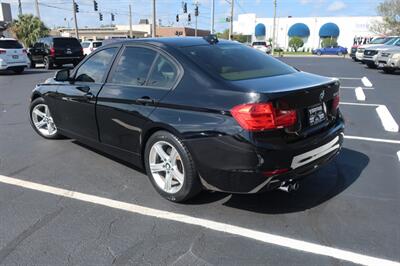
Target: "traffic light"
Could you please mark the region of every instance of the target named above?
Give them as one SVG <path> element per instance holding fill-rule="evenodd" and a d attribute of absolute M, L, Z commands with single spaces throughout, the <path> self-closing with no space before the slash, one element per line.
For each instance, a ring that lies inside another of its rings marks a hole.
<path fill-rule="evenodd" d="M 179 15 L 177 13 L 176 18 L 176 22 L 179 22 Z"/>
<path fill-rule="evenodd" d="M 191 14 L 188 14 L 188 22 L 191 22 Z"/>
<path fill-rule="evenodd" d="M 111 21 L 115 21 L 115 16 L 112 12 L 111 15 Z"/>
<path fill-rule="evenodd" d="M 186 1 L 183 5 L 183 13 L 187 13 L 187 4 Z"/>
<path fill-rule="evenodd" d="M 77 13 L 79 13 L 79 5 L 76 3 L 74 3 L 74 11 Z"/>
<path fill-rule="evenodd" d="M 196 17 L 199 16 L 199 9 L 197 5 L 195 8 L 195 15 Z"/>
<path fill-rule="evenodd" d="M 98 5 L 97 1 L 94 0 L 93 5 L 94 3 L 94 11 L 98 11 Z"/>
<path fill-rule="evenodd" d="M 103 14 L 101 13 L 99 13 L 99 20 L 102 21 L 103 21 Z"/>

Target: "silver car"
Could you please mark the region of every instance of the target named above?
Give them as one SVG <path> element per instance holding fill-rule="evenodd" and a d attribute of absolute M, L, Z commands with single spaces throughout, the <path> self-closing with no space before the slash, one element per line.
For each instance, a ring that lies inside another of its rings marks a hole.
<path fill-rule="evenodd" d="M 397 70 L 400 69 L 400 47 L 396 48 L 398 47 L 392 49 L 380 52 L 375 62 L 375 63 L 377 67 L 382 69 L 385 73 L 393 73 Z"/>
<path fill-rule="evenodd" d="M 400 37 L 397 37 L 392 39 L 384 45 L 376 46 L 365 49 L 363 57 L 363 62 L 370 68 L 375 68 L 377 67 L 375 63 L 380 53 L 390 50 L 396 47 L 400 47 Z"/>

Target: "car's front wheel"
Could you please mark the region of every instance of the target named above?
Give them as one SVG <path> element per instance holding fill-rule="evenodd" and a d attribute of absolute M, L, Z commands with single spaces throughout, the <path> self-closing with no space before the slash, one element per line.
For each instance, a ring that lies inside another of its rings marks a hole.
<path fill-rule="evenodd" d="M 191 155 L 187 148 L 179 138 L 166 131 L 158 131 L 151 136 L 147 142 L 144 154 L 145 167 L 148 175 L 157 192 L 165 198 L 174 202 L 182 202 L 197 195 L 201 190 L 201 186 L 196 168 Z"/>
<path fill-rule="evenodd" d="M 45 69 L 50 70 L 48 69 L 53 69 L 53 64 L 49 58 L 47 57 L 44 58 L 44 63 L 43 61 Z"/>
<path fill-rule="evenodd" d="M 30 109 L 30 121 L 32 126 L 37 133 L 41 136 L 48 139 L 54 139 L 61 138 L 61 135 L 59 134 L 56 126 L 51 115 L 51 113 L 48 106 L 45 102 L 43 98 L 38 98 L 31 102 Z"/>

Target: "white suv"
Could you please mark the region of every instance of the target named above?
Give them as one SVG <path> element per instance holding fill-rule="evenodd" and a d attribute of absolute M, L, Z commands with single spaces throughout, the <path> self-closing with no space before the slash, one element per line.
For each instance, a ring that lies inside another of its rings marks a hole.
<path fill-rule="evenodd" d="M 263 52 L 268 54 L 271 53 L 271 46 L 267 45 L 268 44 L 264 41 L 256 41 L 252 43 L 252 47 Z"/>
<path fill-rule="evenodd" d="M 28 67 L 30 62 L 27 55 L 27 51 L 17 40 L 10 38 L 0 38 L 0 70 L 11 70 L 18 74 L 22 73 L 26 67 Z"/>
<path fill-rule="evenodd" d="M 85 56 L 88 55 L 99 47 L 102 46 L 102 42 L 100 41 L 85 41 L 81 42 L 81 43 L 83 50 L 83 52 Z"/>

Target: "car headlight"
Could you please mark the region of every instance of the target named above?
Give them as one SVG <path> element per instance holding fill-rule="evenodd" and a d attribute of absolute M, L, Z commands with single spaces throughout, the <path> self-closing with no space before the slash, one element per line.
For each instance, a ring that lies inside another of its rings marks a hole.
<path fill-rule="evenodd" d="M 391 58 L 396 60 L 400 59 L 400 53 L 395 53 L 391 55 Z"/>

